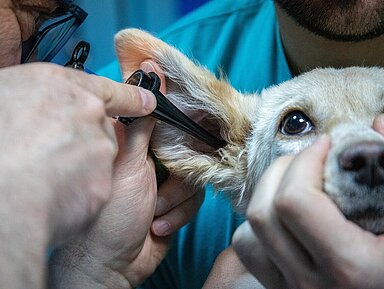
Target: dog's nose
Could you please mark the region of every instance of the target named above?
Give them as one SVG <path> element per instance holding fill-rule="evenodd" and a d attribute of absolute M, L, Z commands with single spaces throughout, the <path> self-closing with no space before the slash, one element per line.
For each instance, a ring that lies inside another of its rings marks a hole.
<path fill-rule="evenodd" d="M 363 185 L 367 185 L 372 188 L 377 186 L 384 185 L 384 144 L 377 142 L 362 142 L 354 145 L 350 147 L 340 154 L 339 161 L 339 165 L 341 169 L 349 173 L 353 174 L 354 178 L 356 182 Z"/>

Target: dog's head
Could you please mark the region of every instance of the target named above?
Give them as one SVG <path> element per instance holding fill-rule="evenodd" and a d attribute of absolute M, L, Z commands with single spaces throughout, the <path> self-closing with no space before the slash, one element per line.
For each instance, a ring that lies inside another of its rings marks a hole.
<path fill-rule="evenodd" d="M 210 183 L 215 185 L 216 189 L 229 195 L 235 207 L 240 211 L 244 210 L 248 202 L 250 195 L 262 174 L 272 161 L 279 156 L 298 153 L 312 143 L 321 134 L 329 134 L 332 138 L 332 145 L 325 167 L 324 189 L 332 198 L 347 217 L 369 230 L 376 233 L 384 232 L 384 138 L 371 128 L 374 117 L 383 112 L 384 100 L 384 69 L 376 68 L 316 69 L 279 85 L 262 91 L 260 95 L 244 95 L 233 89 L 225 79 L 218 79 L 204 68 L 194 63 L 177 50 L 145 32 L 133 29 L 121 31 L 116 37 L 116 46 L 123 74 L 127 77 L 138 68 L 141 62 L 147 59 L 151 59 L 158 63 L 164 71 L 167 85 L 167 97 L 177 106 L 197 122 L 217 133 L 228 143 L 225 147 L 215 151 L 182 132 L 163 123 L 157 125 L 153 136 L 152 147 L 156 155 L 171 172 L 198 186 Z"/>

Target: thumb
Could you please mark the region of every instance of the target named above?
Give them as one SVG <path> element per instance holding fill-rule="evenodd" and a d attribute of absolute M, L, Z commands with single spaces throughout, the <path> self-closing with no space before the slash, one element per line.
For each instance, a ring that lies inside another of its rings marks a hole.
<path fill-rule="evenodd" d="M 322 189 L 323 178 L 322 180 L 323 172 L 323 168 L 331 143 L 331 138 L 327 135 L 322 135 L 310 146 L 301 152 L 292 162 L 282 183 L 283 187 L 289 183 L 294 179 L 297 179 L 299 173 L 301 180 L 301 187 L 306 187 L 304 186 L 312 187 L 314 184 L 318 189 Z M 308 164 L 311 164 L 311 169 L 308 169 Z"/>
<path fill-rule="evenodd" d="M 116 134 L 119 147 L 119 151 L 116 160 L 120 159 L 124 154 L 124 159 L 128 162 L 134 161 L 139 161 L 138 157 L 139 158 L 144 161 L 146 159 L 148 151 L 150 139 L 155 125 L 155 120 L 151 117 L 146 117 L 137 119 L 131 124 L 127 127 L 116 121 L 115 128 Z M 160 66 L 153 61 L 149 59 L 142 62 L 140 68 L 146 72 L 155 72 L 159 76 L 161 81 L 161 85 L 160 90 L 165 92 L 165 79 L 164 74 Z"/>
<path fill-rule="evenodd" d="M 130 126 L 126 126 L 119 122 L 116 122 L 115 126 L 115 130 L 117 138 L 118 148 L 118 153 L 116 159 L 117 160 L 125 159 L 125 162 L 131 162 L 140 164 L 147 159 L 148 150 L 151 137 L 155 124 L 155 120 L 151 117 L 146 117 L 135 120 Z"/>

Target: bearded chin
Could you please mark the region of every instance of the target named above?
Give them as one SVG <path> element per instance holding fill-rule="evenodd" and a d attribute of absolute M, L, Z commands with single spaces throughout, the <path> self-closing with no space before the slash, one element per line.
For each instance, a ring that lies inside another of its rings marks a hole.
<path fill-rule="evenodd" d="M 376 38 L 384 33 L 384 1 L 380 0 L 367 1 L 355 0 L 348 1 L 346 0 L 274 0 L 288 15 L 292 17 L 297 24 L 317 35 L 324 37 L 331 40 L 342 41 L 352 41 L 356 42 Z"/>

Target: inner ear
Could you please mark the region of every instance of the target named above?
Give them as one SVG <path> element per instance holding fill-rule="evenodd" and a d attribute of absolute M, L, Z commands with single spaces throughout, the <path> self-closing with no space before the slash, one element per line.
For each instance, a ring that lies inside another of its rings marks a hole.
<path fill-rule="evenodd" d="M 194 119 L 201 125 L 206 126 L 214 133 L 220 131 L 220 136 L 228 143 L 239 143 L 243 144 L 248 134 L 250 126 L 248 108 L 244 107 L 243 96 L 231 87 L 223 77 L 218 79 L 210 72 L 205 68 L 195 63 L 189 59 L 178 50 L 155 37 L 143 31 L 135 29 L 128 29 L 119 32 L 115 38 L 116 49 L 121 67 L 121 71 L 126 75 L 130 75 L 134 71 L 138 69 L 140 65 L 144 60 L 149 59 L 157 63 L 163 72 L 165 77 L 167 98 L 172 102 L 181 110 Z M 198 119 L 196 118 L 197 113 L 204 112 Z"/>
<path fill-rule="evenodd" d="M 222 137 L 222 128 L 224 124 L 220 121 L 220 119 L 212 115 L 205 111 L 201 110 L 196 110 L 192 112 L 186 113 L 194 122 L 203 128 L 208 132 L 220 140 Z M 191 145 L 194 149 L 199 151 L 203 153 L 214 153 L 215 149 L 198 139 L 192 136 L 189 141 L 190 141 Z"/>
<path fill-rule="evenodd" d="M 227 125 L 218 116 L 213 114 L 204 102 L 200 104 L 195 104 L 196 99 L 191 96 L 186 95 L 180 87 L 180 86 L 176 89 L 177 84 L 173 83 L 173 80 L 166 78 L 168 92 L 166 96 L 176 107 L 190 119 L 199 126 L 213 136 L 220 140 L 225 139 L 228 131 Z M 161 133 L 167 135 L 167 136 L 174 135 L 174 141 L 187 146 L 194 151 L 201 153 L 214 153 L 216 149 L 206 143 L 200 139 L 177 128 L 159 121 L 157 127 L 161 127 Z"/>
<path fill-rule="evenodd" d="M 235 205 L 243 197 L 245 180 L 247 172 L 247 155 L 245 143 L 250 133 L 250 120 L 253 115 L 253 108 L 257 97 L 251 97 L 246 101 L 243 95 L 231 87 L 224 77 L 218 79 L 204 67 L 194 62 L 173 47 L 143 31 L 130 29 L 120 32 L 116 37 L 116 47 L 122 72 L 127 75 L 138 69 L 143 61 L 149 59 L 158 65 L 165 78 L 166 96 L 174 105 L 207 131 L 219 138 L 223 139 L 227 143 L 223 148 L 215 149 L 184 132 L 161 121 L 157 122 L 151 140 L 151 147 L 156 156 L 167 169 L 173 174 L 184 179 L 189 183 L 199 187 L 209 184 L 213 184 L 217 190 L 230 193 Z"/>

